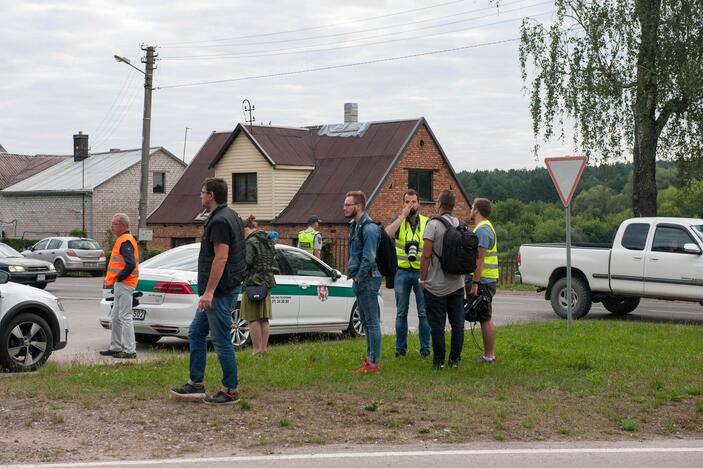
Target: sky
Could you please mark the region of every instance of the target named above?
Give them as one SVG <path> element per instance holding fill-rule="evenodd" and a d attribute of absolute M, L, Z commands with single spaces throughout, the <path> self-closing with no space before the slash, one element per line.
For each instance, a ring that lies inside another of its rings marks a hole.
<path fill-rule="evenodd" d="M 72 134 L 89 133 L 91 152 L 141 147 L 144 77 L 137 71 L 112 57 L 120 54 L 143 70 L 141 44 L 157 46 L 158 60 L 154 83 L 151 146 L 162 146 L 181 158 L 190 161 L 213 131 L 229 131 L 244 119 L 241 102 L 246 98 L 253 104 L 256 123 L 298 127 L 342 122 L 344 102 L 358 102 L 360 121 L 382 121 L 425 117 L 456 170 L 528 168 L 543 165 L 543 157 L 573 154 L 572 142 L 541 142 L 540 160 L 535 159 L 529 100 L 519 73 L 518 48 L 518 39 L 520 20 L 527 16 L 542 22 L 550 21 L 554 2 L 535 0 L 502 0 L 500 10 L 487 0 L 397 0 L 317 1 L 268 0 L 264 2 L 154 0 L 147 2 L 101 0 L 31 1 L 0 0 L 0 44 L 0 143 L 8 152 L 23 154 L 72 154 Z M 296 72 L 325 67 L 338 68 L 302 73 Z M 191 86 L 180 86 L 222 80 L 232 81 Z"/>

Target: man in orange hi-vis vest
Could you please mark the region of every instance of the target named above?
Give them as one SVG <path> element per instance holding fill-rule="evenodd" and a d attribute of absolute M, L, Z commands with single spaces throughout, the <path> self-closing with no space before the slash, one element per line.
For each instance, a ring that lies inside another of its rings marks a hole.
<path fill-rule="evenodd" d="M 114 300 L 111 312 L 111 340 L 109 349 L 100 352 L 101 355 L 124 359 L 136 359 L 136 346 L 132 312 L 132 297 L 138 281 L 139 271 L 139 252 L 137 242 L 129 231 L 129 217 L 123 213 L 118 213 L 113 216 L 111 227 L 111 231 L 116 238 L 108 265 L 105 281 L 105 288 L 114 290 Z"/>

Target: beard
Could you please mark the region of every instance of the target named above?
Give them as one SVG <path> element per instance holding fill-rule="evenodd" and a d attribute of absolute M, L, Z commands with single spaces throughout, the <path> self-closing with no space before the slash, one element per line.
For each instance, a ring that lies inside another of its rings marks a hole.
<path fill-rule="evenodd" d="M 409 213 L 409 217 L 414 217 L 417 213 L 417 209 L 413 208 L 414 209 L 411 209 Z"/>
<path fill-rule="evenodd" d="M 355 209 L 351 214 L 347 215 L 345 213 L 345 218 L 350 219 L 355 218 L 357 214 L 357 212 Z"/>

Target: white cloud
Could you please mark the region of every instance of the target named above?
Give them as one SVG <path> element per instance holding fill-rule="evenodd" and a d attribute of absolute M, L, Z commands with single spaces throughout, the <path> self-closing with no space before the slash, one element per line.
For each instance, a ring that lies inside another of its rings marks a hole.
<path fill-rule="evenodd" d="M 209 59 L 160 60 L 155 78 L 156 86 L 253 76 L 372 60 L 517 37 L 518 16 L 548 11 L 545 5 L 509 12 L 513 8 L 530 6 L 539 0 L 507 2 L 501 14 L 489 10 L 396 28 L 390 26 L 489 7 L 488 0 L 469 0 L 431 9 L 362 22 L 351 21 L 436 4 L 442 0 L 408 1 L 401 0 L 340 2 L 273 0 L 265 2 L 221 1 L 22 1 L 0 0 L 3 22 L 0 38 L 3 44 L 2 77 L 0 84 L 0 142 L 7 150 L 20 153 L 71 153 L 72 133 L 100 131 L 90 137 L 95 152 L 113 147 L 134 148 L 141 147 L 142 75 L 113 59 L 113 54 L 124 55 L 140 68 L 140 43 L 155 43 L 161 57 L 226 53 L 284 53 L 270 56 Z M 180 156 L 185 126 L 189 127 L 187 159 L 191 158 L 213 130 L 230 130 L 242 119 L 241 100 L 248 97 L 256 107 L 256 122 L 298 126 L 341 121 L 344 101 L 358 102 L 361 120 L 426 117 L 457 170 L 533 166 L 531 124 L 517 64 L 517 42 L 498 45 L 349 68 L 205 86 L 155 90 L 153 108 L 152 145 L 161 145 Z M 192 48 L 167 48 L 168 43 L 238 37 L 257 34 L 246 39 L 201 43 Z M 570 144 L 543 145 L 545 155 L 570 153 Z M 433 24 L 492 14 L 486 18 L 439 28 L 426 28 Z M 288 53 L 292 47 L 326 48 L 358 45 L 324 52 Z M 338 26 L 284 34 L 267 35 L 273 32 L 330 25 Z M 371 45 L 367 43 L 420 36 L 416 39 Z M 436 32 L 466 29 L 439 36 Z M 358 35 L 354 31 L 376 28 Z"/>

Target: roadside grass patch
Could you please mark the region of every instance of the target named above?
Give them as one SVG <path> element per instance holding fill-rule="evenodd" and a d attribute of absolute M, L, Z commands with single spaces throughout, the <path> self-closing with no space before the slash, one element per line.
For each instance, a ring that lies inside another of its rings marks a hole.
<path fill-rule="evenodd" d="M 382 342 L 383 369 L 379 374 L 354 375 L 352 371 L 364 355 L 364 338 L 290 343 L 272 346 L 264 360 L 245 352 L 238 353 L 240 393 L 244 397 L 233 411 L 211 413 L 208 405 L 187 407 L 169 399 L 168 389 L 188 377 L 188 354 L 162 350 L 157 360 L 118 365 L 49 363 L 34 374 L 0 379 L 0 394 L 7 398 L 42 401 L 26 413 L 28 425 L 48 420 L 69 429 L 78 411 L 88 415 L 82 419 L 104 427 L 110 421 L 100 409 L 118 401 L 125 412 L 135 415 L 128 422 L 149 431 L 171 424 L 164 430 L 175 430 L 181 423 L 169 420 L 182 413 L 201 412 L 202 421 L 211 421 L 213 413 L 222 416 L 207 427 L 216 432 L 230 427 L 237 433 L 262 434 L 258 447 L 276 443 L 346 443 L 371 439 L 391 443 L 434 441 L 449 443 L 468 441 L 622 437 L 625 430 L 643 437 L 675 431 L 703 432 L 701 390 L 703 386 L 703 327 L 683 325 L 636 323 L 623 321 L 579 320 L 570 331 L 564 321 L 498 326 L 496 349 L 498 361 L 492 366 L 480 365 L 470 334 L 466 335 L 461 366 L 455 370 L 434 371 L 430 361 L 418 358 L 393 359 L 395 338 L 387 335 Z M 214 352 L 209 354 L 205 377 L 207 391 L 220 387 L 221 371 Z M 409 349 L 419 349 L 418 335 L 409 335 Z M 272 430 L 291 426 L 294 419 L 296 431 Z M 62 410 L 55 417 L 47 410 Z M 62 414 L 66 423 L 57 421 Z"/>

